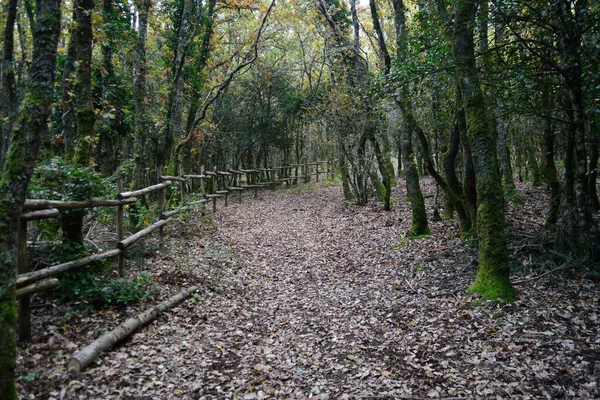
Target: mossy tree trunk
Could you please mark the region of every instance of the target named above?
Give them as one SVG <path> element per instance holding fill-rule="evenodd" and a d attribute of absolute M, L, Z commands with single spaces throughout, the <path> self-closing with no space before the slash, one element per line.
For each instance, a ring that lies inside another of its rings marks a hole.
<path fill-rule="evenodd" d="M 476 175 L 477 203 L 477 230 L 479 242 L 479 264 L 475 283 L 471 286 L 470 291 L 479 293 L 488 299 L 501 298 L 512 301 L 515 297 L 515 291 L 509 280 L 509 262 L 504 224 L 504 199 L 494 136 L 489 126 L 483 93 L 481 89 L 475 60 L 473 31 L 477 6 L 477 0 L 458 0 L 455 5 L 455 15 L 453 52 L 456 65 L 456 75 L 462 97 L 466 120 L 467 135 L 472 145 L 474 166 Z"/>
<path fill-rule="evenodd" d="M 415 160 L 415 156 L 413 152 L 412 139 L 413 134 L 409 125 L 405 124 L 404 136 L 403 153 L 405 172 L 407 194 L 411 204 L 412 214 L 411 228 L 407 234 L 411 237 L 416 237 L 431 234 L 428 224 L 424 199 L 420 188 L 418 172 Z"/>
<path fill-rule="evenodd" d="M 3 166 L 8 149 L 13 125 L 18 111 L 18 103 L 15 72 L 13 61 L 14 57 L 14 28 L 17 16 L 17 0 L 10 0 L 6 2 L 3 12 L 6 14 L 6 24 L 4 32 L 4 41 L 2 50 L 1 73 L 0 102 L 0 171 Z"/>
<path fill-rule="evenodd" d="M 17 271 L 17 234 L 21 209 L 26 197 L 26 192 L 38 154 L 42 135 L 47 129 L 47 123 L 53 99 L 57 46 L 60 30 L 61 15 L 60 0 L 37 0 L 36 5 L 36 22 L 34 26 L 34 38 L 33 61 L 30 71 L 30 81 L 13 128 L 11 141 L 0 182 L 0 393 L 3 399 L 11 400 L 18 399 L 15 386 L 16 344 L 16 333 L 17 319 L 15 287 Z"/>

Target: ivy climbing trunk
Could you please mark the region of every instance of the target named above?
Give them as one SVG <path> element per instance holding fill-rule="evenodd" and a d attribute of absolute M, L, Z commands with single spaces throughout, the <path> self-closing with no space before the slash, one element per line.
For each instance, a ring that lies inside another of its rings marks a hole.
<path fill-rule="evenodd" d="M 29 84 L 12 131 L 11 143 L 6 158 L 0 184 L 0 393 L 3 399 L 11 400 L 18 399 L 15 386 L 16 344 L 16 330 L 17 320 L 15 287 L 17 271 L 17 234 L 22 206 L 25 200 L 27 189 L 39 151 L 42 134 L 46 132 L 53 99 L 57 46 L 60 30 L 61 15 L 60 0 L 37 0 L 36 5 L 36 22 L 33 28 L 34 49 Z"/>
<path fill-rule="evenodd" d="M 92 100 L 92 35 L 92 14 L 94 7 L 94 0 L 77 0 L 74 4 L 74 21 L 69 46 L 74 51 L 77 64 L 74 72 L 75 76 L 72 88 L 75 95 L 73 101 L 76 120 L 74 132 L 75 139 L 73 156 L 71 160 L 72 164 L 77 167 L 87 167 L 89 163 L 94 132 L 95 112 Z M 71 256 L 76 257 L 82 252 L 84 243 L 83 227 L 84 209 L 74 209 L 61 212 L 61 219 L 63 234 L 63 240 L 70 250 Z M 71 200 L 84 200 L 84 198 L 76 197 Z"/>
<path fill-rule="evenodd" d="M 494 137 L 489 127 L 484 97 L 481 88 L 475 59 L 473 31 L 477 6 L 477 0 L 458 0 L 455 5 L 455 15 L 453 51 L 456 67 L 457 80 L 462 97 L 463 104 L 459 104 L 465 111 L 467 134 L 472 146 L 474 166 L 476 175 L 477 203 L 477 231 L 479 242 L 479 263 L 475 283 L 471 286 L 470 291 L 479 293 L 488 299 L 501 298 L 512 301 L 515 297 L 515 291 L 509 280 L 509 262 L 504 224 L 504 199 Z"/>

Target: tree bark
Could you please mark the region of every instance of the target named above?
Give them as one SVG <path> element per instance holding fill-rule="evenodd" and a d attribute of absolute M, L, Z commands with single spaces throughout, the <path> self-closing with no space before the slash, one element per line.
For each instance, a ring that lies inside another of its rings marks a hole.
<path fill-rule="evenodd" d="M 590 153 L 589 169 L 590 171 L 588 175 L 588 193 L 590 205 L 590 211 L 594 213 L 600 210 L 600 203 L 598 198 L 597 185 L 598 168 L 599 154 L 599 140 L 597 136 L 592 136 L 590 146 L 591 148 Z"/>
<path fill-rule="evenodd" d="M 478 293 L 489 299 L 501 298 L 512 301 L 515 297 L 515 291 L 509 280 L 509 260 L 504 225 L 504 198 L 495 145 L 494 136 L 489 128 L 484 98 L 480 85 L 475 59 L 473 30 L 477 5 L 477 0 L 458 0 L 455 6 L 455 14 L 453 51 L 456 67 L 456 74 L 462 98 L 467 128 L 467 135 L 472 144 L 473 158 L 476 175 L 477 203 L 477 230 L 479 242 L 479 262 L 476 280 L 469 290 Z"/>
<path fill-rule="evenodd" d="M 416 237 L 431 234 L 428 224 L 425 205 L 423 195 L 420 188 L 418 172 L 415 162 L 415 156 L 413 152 L 412 139 L 414 127 L 405 122 L 403 151 L 403 155 L 405 171 L 406 187 L 409 200 L 411 204 L 412 214 L 412 218 L 411 227 L 408 233 L 409 237 Z"/>
<path fill-rule="evenodd" d="M 76 22 L 78 18 L 79 1 L 75 1 L 73 5 L 72 18 L 73 23 L 70 29 L 70 38 L 62 74 L 61 95 L 62 121 L 62 137 L 66 159 L 71 159 L 75 148 L 75 130 L 77 118 L 75 104 L 75 97 L 74 88 L 78 61 L 76 33 L 77 29 Z"/>
<path fill-rule="evenodd" d="M 0 171 L 3 167 L 8 149 L 13 125 L 18 111 L 18 103 L 14 65 L 14 30 L 17 14 L 17 0 L 9 0 L 5 5 L 3 10 L 6 15 L 6 24 L 4 32 L 4 40 L 3 47 L 2 62 L 0 67 L 1 73 L 0 104 Z"/>
<path fill-rule="evenodd" d="M 92 142 L 94 134 L 95 112 L 92 100 L 91 86 L 92 80 L 92 13 L 95 5 L 93 0 L 77 0 L 74 4 L 74 22 L 69 45 L 69 50 L 74 52 L 77 65 L 74 72 L 75 79 L 71 87 L 76 96 L 71 99 L 71 110 L 76 118 L 76 126 L 73 132 L 75 139 L 73 156 L 71 160 L 72 164 L 77 167 L 88 167 L 90 158 Z M 85 212 L 81 209 L 63 211 L 62 216 L 63 240 L 70 250 L 71 256 L 78 257 L 81 253 L 84 245 L 83 220 Z M 75 198 L 74 200 L 85 200 L 82 198 Z"/>
<path fill-rule="evenodd" d="M 25 200 L 27 188 L 38 154 L 42 134 L 47 131 L 47 123 L 53 99 L 57 46 L 60 30 L 61 15 L 60 0 L 36 0 L 36 22 L 34 26 L 34 44 L 33 61 L 30 73 L 30 82 L 12 131 L 11 143 L 8 151 L 0 184 L 0 266 L 0 392 L 5 399 L 17 399 L 15 384 L 16 332 L 17 315 L 16 310 L 16 293 L 15 286 L 17 263 L 17 234 L 21 209 Z"/>
<path fill-rule="evenodd" d="M 182 116 L 183 108 L 184 66 L 186 61 L 189 46 L 195 35 L 195 30 L 191 29 L 192 17 L 192 13 L 194 5 L 192 0 L 183 0 L 183 8 L 179 23 L 178 42 L 175 54 L 172 75 L 172 86 L 170 91 L 165 132 L 165 146 L 161 163 L 165 163 L 169 161 L 172 151 L 175 138 L 181 136 L 183 132 L 183 121 Z"/>
<path fill-rule="evenodd" d="M 496 119 L 497 125 L 498 151 L 503 180 L 505 196 L 511 201 L 520 202 L 518 196 L 515 185 L 508 146 L 506 142 L 506 130 L 504 118 L 504 105 L 502 100 L 498 97 L 497 102 L 497 115 Z"/>
<path fill-rule="evenodd" d="M 146 82 L 147 65 L 146 54 L 146 47 L 148 28 L 148 15 L 152 4 L 152 0 L 138 0 L 135 2 L 138 10 L 138 36 L 136 52 L 137 57 L 134 81 L 135 121 L 135 127 L 133 153 L 134 169 L 133 173 L 132 186 L 135 190 L 144 186 L 144 173 L 146 165 L 146 158 L 147 154 L 146 147 L 148 123 L 147 121 Z"/>
<path fill-rule="evenodd" d="M 544 142 L 544 173 L 545 179 L 550 190 L 550 199 L 549 210 L 545 225 L 548 228 L 552 228 L 557 224 L 561 200 L 560 183 L 558 178 L 557 169 L 554 160 L 554 134 L 549 114 L 544 121 L 544 130 L 543 134 Z M 545 111 L 549 111 L 548 107 L 544 107 Z"/>
<path fill-rule="evenodd" d="M 402 154 L 407 192 L 411 203 L 412 213 L 412 220 L 410 232 L 411 237 L 431 234 L 428 225 L 426 211 L 423 196 L 420 188 L 418 171 L 415 162 L 415 157 L 413 152 L 412 139 L 419 127 L 412 110 L 412 105 L 411 101 L 408 97 L 408 86 L 404 85 L 399 90 L 398 96 L 396 96 L 396 103 L 400 109 L 403 115 L 403 136 Z M 394 23 L 396 35 L 396 58 L 400 61 L 405 61 L 407 57 L 406 28 L 406 11 L 403 0 L 392 0 L 394 11 Z"/>
<path fill-rule="evenodd" d="M 566 0 L 560 0 L 553 3 L 554 10 L 560 22 L 557 37 L 558 47 L 561 59 L 561 70 L 568 96 L 568 105 L 571 115 L 568 126 L 569 134 L 573 139 L 574 161 L 574 186 L 576 218 L 578 226 L 578 242 L 581 249 L 585 251 L 590 249 L 592 243 L 591 231 L 593 223 L 588 200 L 587 177 L 587 156 L 585 138 L 585 112 L 582 85 L 582 69 L 581 46 L 587 0 L 570 1 Z"/>
<path fill-rule="evenodd" d="M 93 0 L 77 0 L 75 4 L 76 10 L 75 29 L 72 33 L 71 41 L 75 41 L 75 45 L 78 63 L 74 91 L 76 95 L 75 101 L 77 124 L 75 149 L 72 162 L 75 166 L 82 167 L 88 166 L 91 153 L 91 148 L 94 134 L 95 112 L 92 100 L 91 86 L 92 74 L 92 41 L 93 37 L 92 28 L 92 14 L 95 5 Z"/>

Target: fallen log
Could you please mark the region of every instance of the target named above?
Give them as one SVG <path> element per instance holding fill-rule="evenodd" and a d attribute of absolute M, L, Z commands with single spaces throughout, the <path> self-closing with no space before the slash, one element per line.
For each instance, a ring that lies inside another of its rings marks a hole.
<path fill-rule="evenodd" d="M 101 336 L 89 345 L 72 356 L 67 365 L 68 371 L 80 372 L 92 363 L 95 358 L 103 352 L 110 349 L 118 343 L 129 336 L 138 329 L 146 325 L 155 319 L 163 312 L 171 308 L 180 303 L 199 288 L 199 286 L 193 286 L 187 289 L 182 289 L 180 293 L 138 315 L 138 316 L 131 318 L 115 329 Z"/>
<path fill-rule="evenodd" d="M 117 249 L 123 250 L 129 247 L 139 240 L 145 236 L 149 234 L 158 228 L 165 225 L 170 221 L 167 220 L 161 220 L 156 222 L 144 229 L 122 240 L 117 243 Z"/>
<path fill-rule="evenodd" d="M 139 190 L 129 192 L 125 192 L 117 194 L 117 199 L 121 200 L 126 198 L 138 196 L 142 196 L 151 192 L 165 188 L 171 185 L 171 181 L 166 180 L 162 183 L 144 188 Z"/>
<path fill-rule="evenodd" d="M 46 280 L 40 281 L 28 286 L 22 287 L 16 291 L 16 297 L 19 298 L 26 296 L 43 291 L 50 290 L 59 286 L 59 282 L 57 278 L 52 278 Z"/>
<path fill-rule="evenodd" d="M 18 275 L 17 278 L 16 287 L 18 288 L 29 285 L 31 283 L 57 275 L 67 271 L 73 269 L 87 265 L 95 261 L 115 257 L 123 252 L 120 250 L 117 249 L 106 252 L 100 253 L 84 258 L 57 265 L 44 269 L 30 272 Z"/>

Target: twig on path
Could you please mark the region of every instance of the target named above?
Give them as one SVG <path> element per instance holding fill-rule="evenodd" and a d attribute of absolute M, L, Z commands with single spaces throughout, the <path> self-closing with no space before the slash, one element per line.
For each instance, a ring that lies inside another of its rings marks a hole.
<path fill-rule="evenodd" d="M 515 285 L 519 285 L 533 281 L 537 280 L 547 275 L 563 270 L 569 269 L 575 267 L 571 265 L 567 266 L 559 267 L 532 278 L 514 282 L 511 284 Z"/>
<path fill-rule="evenodd" d="M 361 399 L 386 400 L 431 400 L 431 398 L 422 397 L 408 396 L 397 396 L 364 396 L 360 397 Z M 435 399 L 442 400 L 472 400 L 474 397 L 441 397 Z"/>

